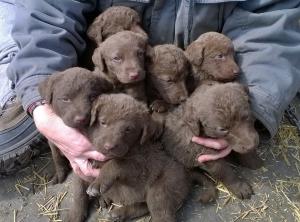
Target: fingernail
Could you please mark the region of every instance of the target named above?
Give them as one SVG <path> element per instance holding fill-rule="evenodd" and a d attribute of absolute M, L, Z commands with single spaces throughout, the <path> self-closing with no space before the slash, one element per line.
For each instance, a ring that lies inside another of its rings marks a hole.
<path fill-rule="evenodd" d="M 200 138 L 198 137 L 193 136 L 192 138 L 192 142 L 195 142 L 200 141 Z"/>

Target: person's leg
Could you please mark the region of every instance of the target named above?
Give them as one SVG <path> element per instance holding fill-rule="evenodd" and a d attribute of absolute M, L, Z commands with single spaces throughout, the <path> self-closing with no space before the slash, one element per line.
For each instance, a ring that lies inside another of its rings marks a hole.
<path fill-rule="evenodd" d="M 0 176 L 10 174 L 23 167 L 30 162 L 31 158 L 40 150 L 35 148 L 41 139 L 40 135 L 36 129 L 32 119 L 24 111 L 19 100 L 16 98 L 16 94 L 11 88 L 11 82 L 7 77 L 7 68 L 12 59 L 19 49 L 13 40 L 10 34 L 14 19 L 14 7 L 13 0 L 0 0 Z"/>

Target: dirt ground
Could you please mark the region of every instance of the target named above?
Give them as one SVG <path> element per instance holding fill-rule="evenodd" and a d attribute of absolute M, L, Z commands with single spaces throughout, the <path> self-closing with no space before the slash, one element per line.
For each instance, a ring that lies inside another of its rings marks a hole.
<path fill-rule="evenodd" d="M 190 197 L 184 206 L 178 213 L 178 221 L 191 222 L 201 221 L 210 222 L 217 222 L 254 221 L 287 222 L 300 221 L 300 140 L 295 127 L 284 124 L 281 128 L 277 137 L 271 141 L 262 140 L 259 148 L 259 152 L 264 161 L 264 167 L 258 170 L 252 170 L 236 167 L 236 171 L 241 175 L 248 179 L 254 188 L 255 194 L 250 200 L 241 201 L 232 196 L 222 185 L 218 185 L 219 192 L 219 196 L 216 202 L 210 204 L 204 205 L 196 201 L 197 192 L 200 188 L 195 187 Z M 67 212 L 72 200 L 71 187 L 72 175 L 70 175 L 67 181 L 63 184 L 53 186 L 49 184 L 49 179 L 53 172 L 53 165 L 51 159 L 50 153 L 46 153 L 33 161 L 32 165 L 13 176 L 0 179 L 0 222 L 21 221 L 26 222 L 45 221 L 63 221 L 63 217 Z M 101 222 L 103 217 L 102 210 L 92 208 L 88 222 Z M 139 222 L 150 221 L 149 216 L 138 220 Z"/>

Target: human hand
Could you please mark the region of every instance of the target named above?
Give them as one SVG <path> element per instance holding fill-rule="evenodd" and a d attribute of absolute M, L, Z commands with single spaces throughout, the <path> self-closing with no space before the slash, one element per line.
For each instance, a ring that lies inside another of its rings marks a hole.
<path fill-rule="evenodd" d="M 193 138 L 192 136 L 192 142 L 202 145 L 208 148 L 214 149 L 219 151 L 218 153 L 214 154 L 208 154 L 200 155 L 198 158 L 198 162 L 201 163 L 208 161 L 216 160 L 222 158 L 226 156 L 231 152 L 231 148 L 228 145 L 227 141 L 223 139 L 213 139 L 209 138 L 199 137 L 194 136 Z"/>
<path fill-rule="evenodd" d="M 64 155 L 69 161 L 74 171 L 78 176 L 87 181 L 91 181 L 95 177 L 99 176 L 99 169 L 93 169 L 89 159 L 100 161 L 105 161 L 105 156 L 97 151 L 93 149 L 92 145 L 87 138 L 78 131 L 76 129 L 66 126 L 60 117 L 55 114 L 50 106 L 46 104 L 47 105 L 41 105 L 34 109 L 33 114 L 33 118 L 36 126 L 39 131 L 49 140 L 57 146 Z"/>

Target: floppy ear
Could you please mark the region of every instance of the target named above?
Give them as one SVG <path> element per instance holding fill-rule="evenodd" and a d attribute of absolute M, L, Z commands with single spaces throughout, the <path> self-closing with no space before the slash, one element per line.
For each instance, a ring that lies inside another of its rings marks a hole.
<path fill-rule="evenodd" d="M 148 40 L 148 36 L 144 30 L 138 25 L 136 24 L 137 25 L 132 25 L 130 29 L 130 31 L 134 32 L 141 35 L 147 40 Z"/>
<path fill-rule="evenodd" d="M 97 66 L 97 69 L 98 67 L 100 71 L 105 72 L 106 72 L 106 67 L 104 59 L 102 57 L 102 53 L 101 46 L 99 46 L 99 47 L 95 49 L 93 54 L 92 59 L 93 63 Z"/>
<path fill-rule="evenodd" d="M 87 34 L 89 38 L 98 44 L 99 44 L 103 41 L 102 30 L 102 20 L 103 19 L 99 18 L 95 20 L 89 27 L 87 31 Z"/>
<path fill-rule="evenodd" d="M 202 64 L 204 57 L 204 48 L 203 44 L 200 43 L 196 41 L 194 41 L 189 45 L 185 51 L 185 54 L 187 58 L 192 65 L 195 65 L 200 66 Z"/>
<path fill-rule="evenodd" d="M 201 127 L 199 118 L 197 117 L 195 111 L 194 113 L 194 108 L 191 106 L 185 106 L 183 118 L 184 121 L 188 126 L 195 136 L 200 136 L 201 131 Z"/>
<path fill-rule="evenodd" d="M 57 76 L 51 76 L 49 77 L 39 84 L 38 89 L 41 96 L 42 97 L 46 100 L 46 103 L 51 104 L 52 102 L 54 86 L 54 84 L 57 78 Z M 56 75 L 59 73 L 55 74 Z"/>
<path fill-rule="evenodd" d="M 101 107 L 99 100 L 95 100 L 93 103 L 91 111 L 91 117 L 89 127 L 90 125 L 90 127 L 94 125 L 97 120 L 100 107 Z"/>
<path fill-rule="evenodd" d="M 249 97 L 250 94 L 250 91 L 248 86 L 244 85 L 242 85 L 243 89 Z"/>
<path fill-rule="evenodd" d="M 156 121 L 152 118 L 151 117 L 149 113 L 147 118 L 142 118 L 142 120 L 144 124 L 143 130 L 140 142 L 141 146 L 142 145 L 146 142 L 151 139 L 155 140 L 159 138 L 161 135 L 163 131 L 163 126 L 157 121 Z"/>
<path fill-rule="evenodd" d="M 147 64 L 149 65 L 154 63 L 155 61 L 155 52 L 153 48 L 154 47 L 152 47 L 148 45 L 146 49 L 145 58 L 146 65 Z"/>

